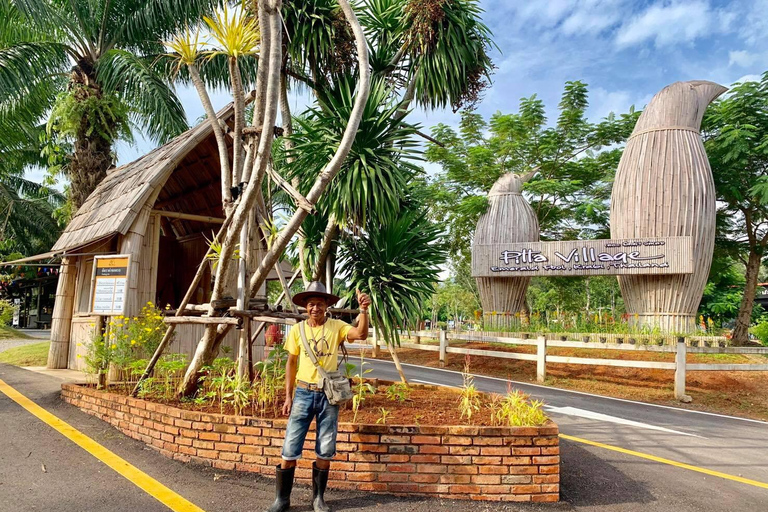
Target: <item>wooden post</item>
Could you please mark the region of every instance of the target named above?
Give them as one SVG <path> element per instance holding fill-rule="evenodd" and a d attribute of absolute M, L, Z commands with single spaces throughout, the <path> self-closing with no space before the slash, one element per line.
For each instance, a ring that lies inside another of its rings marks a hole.
<path fill-rule="evenodd" d="M 142 383 L 152 372 L 157 362 L 165 349 L 172 339 L 175 330 L 176 324 L 169 324 L 164 336 L 148 364 L 144 372 L 137 382 L 131 394 L 134 398 L 140 389 Z M 189 287 L 178 308 L 175 316 L 182 316 L 185 308 L 190 301 L 204 273 L 205 268 L 208 266 L 208 256 L 212 251 L 210 245 L 204 258 L 202 258 L 192 282 Z M 214 241 L 218 241 L 221 236 L 225 233 L 231 221 L 231 217 L 226 219 L 219 231 L 214 238 Z"/>
<path fill-rule="evenodd" d="M 371 329 L 372 333 L 372 340 L 373 344 L 372 357 L 377 358 L 380 356 L 379 344 L 378 337 L 378 329 L 374 327 L 374 328 Z"/>
<path fill-rule="evenodd" d="M 72 258 L 64 257 L 61 263 L 59 279 L 57 286 L 56 297 L 52 316 L 51 335 L 51 341 L 48 358 L 47 367 L 51 369 L 64 369 L 68 367 L 69 349 L 71 330 L 71 323 L 74 307 L 74 298 L 77 273 L 76 266 Z"/>
<path fill-rule="evenodd" d="M 439 342 L 439 365 L 441 368 L 445 366 L 446 355 L 446 351 L 448 343 L 447 338 L 447 334 L 445 330 L 441 329 L 438 334 Z"/>
<path fill-rule="evenodd" d="M 686 378 L 686 356 L 687 348 L 685 342 L 685 338 L 679 336 L 677 343 L 677 349 L 675 361 L 676 366 L 675 373 L 674 393 L 676 399 L 686 403 L 693 401 L 691 397 L 685 394 Z"/>
<path fill-rule="evenodd" d="M 547 341 L 545 336 L 537 336 L 537 382 L 542 383 L 546 380 L 546 359 Z"/>

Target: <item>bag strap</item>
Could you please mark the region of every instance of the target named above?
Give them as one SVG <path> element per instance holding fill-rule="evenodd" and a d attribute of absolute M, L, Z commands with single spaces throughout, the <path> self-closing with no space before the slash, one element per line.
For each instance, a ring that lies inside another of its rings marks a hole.
<path fill-rule="evenodd" d="M 312 362 L 320 374 L 322 378 L 327 378 L 328 375 L 324 368 L 320 365 L 317 358 L 315 354 L 310 347 L 307 339 L 304 327 L 305 321 L 301 321 L 298 326 L 303 346 L 309 357 Z"/>

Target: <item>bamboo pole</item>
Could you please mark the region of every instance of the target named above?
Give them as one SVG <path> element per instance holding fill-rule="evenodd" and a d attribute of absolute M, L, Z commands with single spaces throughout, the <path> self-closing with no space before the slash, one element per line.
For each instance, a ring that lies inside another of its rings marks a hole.
<path fill-rule="evenodd" d="M 150 375 L 159 359 L 169 343 L 175 330 L 177 324 L 169 324 L 165 334 L 148 364 L 145 370 L 130 395 L 136 397 L 140 388 L 141 383 Z M 182 316 L 185 309 L 204 274 L 204 270 L 208 262 L 208 257 L 212 252 L 210 245 L 205 256 L 201 261 L 190 285 L 175 314 L 178 317 Z M 213 241 L 217 241 L 225 233 L 231 221 L 231 216 L 224 221 Z"/>
<path fill-rule="evenodd" d="M 169 218 L 202 222 L 206 223 L 223 224 L 225 219 L 217 217 L 190 214 L 179 212 L 173 212 L 153 209 L 150 213 Z"/>

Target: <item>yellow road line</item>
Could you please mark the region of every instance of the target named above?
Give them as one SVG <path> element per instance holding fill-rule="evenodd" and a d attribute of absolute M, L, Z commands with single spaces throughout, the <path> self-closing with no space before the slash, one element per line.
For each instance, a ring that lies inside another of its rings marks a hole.
<path fill-rule="evenodd" d="M 57 417 L 36 404 L 0 379 L 0 391 L 42 421 L 50 426 L 121 475 L 151 496 L 156 499 L 175 512 L 204 512 L 203 510 L 176 493 L 92 439 Z"/>
<path fill-rule="evenodd" d="M 768 483 L 761 482 L 700 467 L 663 458 L 648 454 L 585 439 L 564 434 L 559 434 L 560 438 L 576 442 L 606 449 L 649 460 L 656 462 L 705 474 L 765 489 L 768 489 Z"/>

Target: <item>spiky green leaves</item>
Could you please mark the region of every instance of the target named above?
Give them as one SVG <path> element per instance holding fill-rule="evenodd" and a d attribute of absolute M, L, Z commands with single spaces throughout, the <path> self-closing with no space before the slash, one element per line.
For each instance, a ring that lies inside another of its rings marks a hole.
<path fill-rule="evenodd" d="M 442 240 L 442 227 L 431 222 L 422 211 L 404 210 L 397 219 L 385 225 L 370 222 L 365 232 L 358 237 L 349 237 L 344 240 L 345 259 L 342 269 L 342 274 L 349 284 L 350 291 L 358 288 L 369 294 L 372 302 L 371 321 L 388 343 L 400 343 L 397 329 L 405 327 L 418 318 L 427 300 L 433 293 L 440 269 L 447 257 L 446 248 Z"/>

